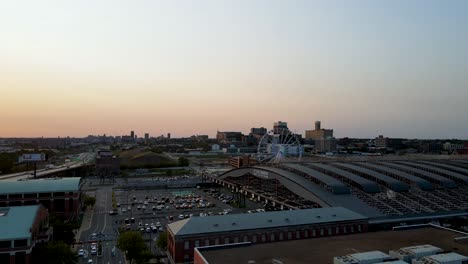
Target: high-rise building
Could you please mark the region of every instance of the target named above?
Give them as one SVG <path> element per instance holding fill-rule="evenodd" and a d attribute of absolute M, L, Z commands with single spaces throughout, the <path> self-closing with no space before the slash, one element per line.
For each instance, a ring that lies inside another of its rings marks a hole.
<path fill-rule="evenodd" d="M 321 128 L 321 121 L 315 121 L 315 130 L 320 130 Z"/>
<path fill-rule="evenodd" d="M 281 129 L 288 129 L 287 122 L 279 121 L 277 122 L 275 122 L 273 128 L 274 130 Z"/>
<path fill-rule="evenodd" d="M 305 133 L 306 134 L 305 136 L 306 140 L 319 140 L 333 137 L 333 129 L 322 129 L 321 126 L 321 121 L 316 121 L 315 124 L 315 130 L 306 130 Z"/>
<path fill-rule="evenodd" d="M 263 127 L 259 127 L 261 128 L 251 128 L 251 134 L 256 135 L 260 135 L 262 136 L 267 133 L 267 129 Z"/>
<path fill-rule="evenodd" d="M 336 151 L 336 139 L 333 137 L 329 137 L 327 138 L 319 139 L 315 140 L 315 149 L 317 153 L 333 152 Z"/>
<path fill-rule="evenodd" d="M 135 138 L 135 132 L 133 131 L 132 130 L 130 134 L 131 138 Z"/>
<path fill-rule="evenodd" d="M 167 138 L 170 139 L 171 139 L 171 133 L 167 133 Z"/>
<path fill-rule="evenodd" d="M 149 138 L 149 133 L 145 133 L 145 141 L 148 142 Z"/>

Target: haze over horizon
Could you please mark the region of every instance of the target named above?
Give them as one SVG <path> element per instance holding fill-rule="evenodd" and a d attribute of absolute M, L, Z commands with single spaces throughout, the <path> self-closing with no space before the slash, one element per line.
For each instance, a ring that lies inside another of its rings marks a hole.
<path fill-rule="evenodd" d="M 468 138 L 467 99 L 468 95 L 468 30 L 467 1 L 284 1 L 98 1 L 56 1 L 6 1 L 0 4 L 0 137 L 30 137 L 85 136 L 91 134 L 125 135 L 134 129 L 140 137 L 146 132 L 153 136 L 169 133 L 176 137 L 204 134 L 215 136 L 216 130 L 248 132 L 251 127 L 271 127 L 274 121 L 287 121 L 291 130 L 304 134 L 305 129 L 313 129 L 315 120 L 322 120 L 322 127 L 335 129 L 335 137 L 371 138 L 381 134 L 390 137 L 415 138 Z"/>

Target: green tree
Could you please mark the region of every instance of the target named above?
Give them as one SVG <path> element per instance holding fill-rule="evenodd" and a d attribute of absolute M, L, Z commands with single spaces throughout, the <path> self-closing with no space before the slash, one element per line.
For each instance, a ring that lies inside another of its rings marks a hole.
<path fill-rule="evenodd" d="M 96 198 L 91 196 L 86 196 L 84 200 L 84 205 L 87 206 L 94 207 L 94 206 L 96 202 Z"/>
<path fill-rule="evenodd" d="M 138 232 L 126 232 L 121 234 L 117 242 L 117 246 L 121 251 L 125 253 L 126 258 L 132 263 L 134 260 L 137 263 L 143 263 L 151 258 L 151 254 L 148 250 L 140 233 Z"/>
<path fill-rule="evenodd" d="M 184 157 L 180 157 L 178 160 L 179 162 L 179 166 L 186 167 L 184 166 L 189 166 L 190 163 L 188 159 Z"/>
<path fill-rule="evenodd" d="M 41 244 L 35 247 L 33 251 L 33 259 L 41 260 L 46 262 L 50 264 L 74 264 L 78 262 L 78 257 L 76 253 L 72 251 L 68 245 L 61 241 L 54 241 L 47 244 Z"/>
<path fill-rule="evenodd" d="M 167 240 L 168 234 L 167 230 L 163 232 L 162 232 L 159 236 L 156 243 L 158 248 L 163 251 L 167 249 Z"/>

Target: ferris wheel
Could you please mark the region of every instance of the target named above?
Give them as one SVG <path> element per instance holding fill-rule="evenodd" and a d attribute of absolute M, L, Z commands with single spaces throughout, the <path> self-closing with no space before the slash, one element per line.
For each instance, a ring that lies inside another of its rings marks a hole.
<path fill-rule="evenodd" d="M 258 146 L 257 153 L 257 160 L 261 163 L 280 163 L 281 161 L 290 160 L 290 161 L 295 160 L 299 161 L 302 156 L 303 149 L 297 136 L 288 129 L 282 128 L 278 129 L 274 129 L 267 132 L 261 139 Z"/>

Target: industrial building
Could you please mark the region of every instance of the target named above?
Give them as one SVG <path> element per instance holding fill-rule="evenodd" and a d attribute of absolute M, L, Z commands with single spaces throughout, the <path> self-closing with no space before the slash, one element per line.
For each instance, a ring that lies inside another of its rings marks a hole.
<path fill-rule="evenodd" d="M 103 179 L 109 178 L 113 179 L 115 177 L 120 175 L 120 159 L 116 156 L 110 151 L 106 150 L 100 150 L 102 151 L 98 151 L 98 153 L 96 157 L 96 163 L 95 167 L 97 176 Z"/>
<path fill-rule="evenodd" d="M 316 121 L 315 124 L 315 129 L 313 130 L 306 130 L 305 133 L 305 139 L 308 140 L 314 140 L 312 141 L 330 138 L 333 138 L 333 129 L 322 129 L 321 126 L 321 121 Z"/>
<path fill-rule="evenodd" d="M 369 252 L 357 253 L 351 254 L 344 256 L 334 257 L 333 262 L 333 264 L 370 264 L 386 262 L 392 260 L 392 257 L 389 255 L 380 251 L 371 251 Z"/>
<path fill-rule="evenodd" d="M 291 209 L 300 209 L 322 207 L 344 207 L 378 221 L 405 222 L 411 220 L 422 222 L 455 215 L 468 215 L 468 163 L 464 160 L 396 160 L 392 161 L 378 160 L 354 162 L 344 161 L 284 163 L 274 164 L 261 164 L 237 168 L 218 175 L 205 176 L 210 180 L 278 210 Z M 417 218 L 422 215 L 426 218 Z"/>
<path fill-rule="evenodd" d="M 0 186 L 0 207 L 24 206 L 41 204 L 47 209 L 50 214 L 53 214 L 63 219 L 72 219 L 78 216 L 81 208 L 81 178 L 77 177 L 70 178 L 51 178 L 19 181 L 7 180 L 3 180 Z"/>
<path fill-rule="evenodd" d="M 31 253 L 36 244 L 49 241 L 51 232 L 48 227 L 48 212 L 42 205 L 33 205 L 31 206 L 9 207 L 0 208 L 0 263 L 5 264 L 30 264 L 32 261 Z"/>
<path fill-rule="evenodd" d="M 246 242 L 257 244 L 313 238 L 341 235 L 346 235 L 366 232 L 368 219 L 361 215 L 341 207 L 327 208 L 270 212 L 251 214 L 239 214 L 204 217 L 193 217 L 172 223 L 168 225 L 168 254 L 172 263 L 181 263 L 194 260 L 194 248 Z"/>
<path fill-rule="evenodd" d="M 421 263 L 464 263 L 468 250 L 468 245 L 462 241 L 467 239 L 464 234 L 441 228 L 429 226 L 415 229 L 404 229 L 397 231 L 383 231 L 352 234 L 345 236 L 333 236 L 310 239 L 286 241 L 279 243 L 273 243 L 257 244 L 249 242 L 216 246 L 200 246 L 194 250 L 194 264 L 210 264 L 221 263 L 225 264 L 254 263 L 260 264 L 267 263 L 292 263 L 296 264 L 325 263 L 340 263 L 355 264 L 362 263 L 377 264 L 392 263 L 396 264 Z M 400 257 L 392 255 L 392 252 L 408 252 L 408 255 L 402 253 Z M 411 256 L 411 261 L 403 261 L 409 256 Z M 440 252 L 437 248 L 445 250 Z"/>

